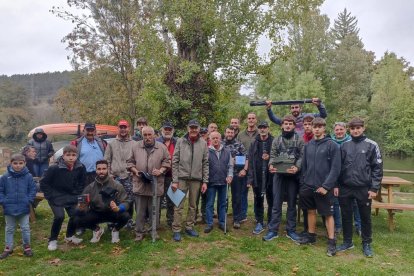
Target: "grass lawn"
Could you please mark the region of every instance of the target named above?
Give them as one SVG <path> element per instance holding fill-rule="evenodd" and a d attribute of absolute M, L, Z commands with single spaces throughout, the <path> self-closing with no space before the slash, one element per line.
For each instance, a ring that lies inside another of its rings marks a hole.
<path fill-rule="evenodd" d="M 210 234 L 202 233 L 204 225 L 197 225 L 196 229 L 200 232 L 200 238 L 183 237 L 182 243 L 173 242 L 171 231 L 167 229 L 163 213 L 162 229 L 158 230 L 162 240 L 152 243 L 149 235 L 140 244 L 134 243 L 134 233 L 125 229 L 121 230 L 121 243 L 117 245 L 110 244 L 110 234 L 106 232 L 98 244 L 89 243 L 92 234 L 89 230 L 81 237 L 85 240 L 81 246 L 71 246 L 63 243 L 63 233 L 59 238 L 59 249 L 53 253 L 47 250 L 47 239 L 51 224 L 52 215 L 46 201 L 42 201 L 37 209 L 37 222 L 32 224 L 32 245 L 35 255 L 31 258 L 24 257 L 20 246 L 16 246 L 15 251 L 9 258 L 0 261 L 0 275 L 162 275 L 314 275 L 412 275 L 414 254 L 412 248 L 414 241 L 412 231 L 414 212 L 407 211 L 396 215 L 396 231 L 391 233 L 387 230 L 386 211 L 380 210 L 379 216 L 373 216 L 373 240 L 374 258 L 365 258 L 361 251 L 360 237 L 354 237 L 355 249 L 329 257 L 325 256 L 326 240 L 323 228 L 319 224 L 318 241 L 314 246 L 298 246 L 283 235 L 269 242 L 263 242 L 260 237 L 250 234 L 254 226 L 251 204 L 249 208 L 250 217 L 248 222 L 242 224 L 242 229 L 237 230 L 231 229 L 226 236 L 216 226 Z M 4 219 L 1 211 L 0 218 L 0 233 L 1 247 L 4 242 Z M 15 234 L 15 244 L 20 245 L 20 231 Z M 301 223 L 297 231 L 303 230 Z M 414 203 L 411 199 L 404 201 Z M 233 221 L 229 215 L 229 222 Z"/>

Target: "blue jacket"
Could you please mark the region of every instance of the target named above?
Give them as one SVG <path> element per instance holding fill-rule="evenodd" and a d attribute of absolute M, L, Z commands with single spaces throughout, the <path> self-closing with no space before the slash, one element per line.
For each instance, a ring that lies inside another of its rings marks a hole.
<path fill-rule="evenodd" d="M 36 195 L 36 186 L 34 182 L 33 178 L 26 166 L 22 171 L 18 172 L 13 171 L 10 165 L 7 167 L 7 171 L 0 179 L 0 203 L 3 207 L 5 215 L 14 216 L 25 214 L 29 214 L 30 210 L 30 204 L 33 203 Z"/>

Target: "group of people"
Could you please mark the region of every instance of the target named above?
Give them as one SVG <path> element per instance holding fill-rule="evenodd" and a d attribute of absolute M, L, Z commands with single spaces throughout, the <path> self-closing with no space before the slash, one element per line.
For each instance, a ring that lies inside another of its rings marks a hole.
<path fill-rule="evenodd" d="M 233 229 L 240 229 L 247 218 L 249 188 L 253 189 L 255 225 L 252 233 L 258 235 L 268 230 L 262 239 L 267 242 L 279 236 L 283 202 L 287 202 L 286 219 L 286 236 L 298 244 L 312 244 L 316 242 L 316 230 L 317 212 L 323 217 L 328 237 L 327 256 L 355 247 L 352 240 L 354 214 L 357 230 L 361 234 L 363 254 L 368 257 L 372 256 L 371 202 L 378 192 L 382 177 L 382 159 L 378 145 L 364 135 L 365 125 L 362 119 L 354 118 L 347 124 L 340 122 L 335 123 L 333 136 L 326 133 L 326 111 L 321 101 L 315 97 L 313 101 L 320 113 L 310 114 L 301 112 L 301 105 L 291 105 L 291 114 L 280 118 L 274 115 L 269 101 L 266 108 L 270 120 L 281 127 L 281 136 L 272 137 L 268 121 L 258 123 L 255 112 L 247 115 L 247 128 L 241 131 L 239 118 L 233 118 L 222 134 L 215 123 L 210 123 L 207 128 L 202 128 L 197 120 L 189 120 L 186 134 L 178 139 L 174 137 L 174 128 L 170 121 L 162 124 L 159 137 L 144 117 L 138 119 L 136 132 L 130 137 L 130 125 L 125 119 L 118 122 L 118 136 L 109 143 L 96 136 L 96 129 L 94 123 L 85 123 L 84 134 L 63 149 L 63 155 L 52 165 L 45 170 L 40 182 L 40 187 L 54 215 L 47 248 L 52 251 L 58 248 L 57 240 L 66 212 L 69 217 L 65 241 L 77 245 L 83 241 L 79 236 L 86 228 L 93 231 L 91 242 L 96 244 L 104 233 L 103 223 L 108 223 L 113 243 L 120 242 L 119 232 L 124 226 L 135 227 L 135 241 L 141 242 L 150 228 L 159 228 L 161 206 L 166 207 L 166 221 L 173 231 L 173 241 L 182 241 L 182 229 L 188 237 L 199 237 L 194 225 L 198 222 L 205 222 L 204 233 L 210 233 L 214 228 L 215 201 L 217 196 L 218 228 L 227 232 L 227 203 L 231 189 L 232 223 Z M 0 181 L 0 203 L 3 207 L 6 220 L 6 246 L 0 258 L 5 258 L 13 252 L 13 236 L 17 221 L 22 228 L 24 255 L 29 256 L 33 255 L 30 247 L 29 204 L 33 203 L 36 192 L 33 180 L 26 166 L 26 158 L 20 154 L 15 154 Z M 304 214 L 304 232 L 296 232 L 297 200 Z M 176 205 L 166 194 L 169 188 L 174 192 L 181 190 L 186 197 Z M 343 244 L 336 246 L 336 235 L 343 228 Z M 150 214 L 156 214 L 156 224 L 147 226 Z M 183 209 L 188 197 L 188 211 L 184 222 Z M 42 155 L 50 156 L 51 151 L 43 150 Z M 22 197 L 12 197 L 19 193 Z M 265 213 L 265 200 L 268 208 Z M 346 133 L 348 125 L 350 134 Z"/>

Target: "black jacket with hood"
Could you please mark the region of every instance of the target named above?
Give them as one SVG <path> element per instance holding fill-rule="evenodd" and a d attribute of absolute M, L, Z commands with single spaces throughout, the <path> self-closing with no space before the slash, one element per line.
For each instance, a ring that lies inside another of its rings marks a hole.
<path fill-rule="evenodd" d="M 53 156 L 54 152 L 53 146 L 49 140 L 47 140 L 47 135 L 43 130 L 42 128 L 36 128 L 31 140 L 28 143 L 28 145 L 35 147 L 36 151 L 36 162 L 41 164 L 43 163 L 47 163 L 49 162 L 49 158 Z M 42 138 L 38 139 L 36 135 L 40 133 L 42 134 Z"/>

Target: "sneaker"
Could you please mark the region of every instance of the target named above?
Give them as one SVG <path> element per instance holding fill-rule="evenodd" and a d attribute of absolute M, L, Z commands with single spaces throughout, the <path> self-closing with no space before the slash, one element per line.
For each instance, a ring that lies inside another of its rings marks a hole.
<path fill-rule="evenodd" d="M 135 223 L 131 218 L 124 227 L 127 229 L 132 230 L 134 229 Z"/>
<path fill-rule="evenodd" d="M 93 231 L 93 236 L 91 240 L 89 241 L 92 243 L 96 243 L 100 241 L 100 239 L 104 232 L 104 228 L 102 227 L 98 227 L 100 228 L 96 231 Z"/>
<path fill-rule="evenodd" d="M 264 241 L 270 241 L 278 237 L 278 233 L 276 232 L 269 231 L 262 239 Z"/>
<path fill-rule="evenodd" d="M 241 219 L 240 223 L 244 223 L 248 221 L 247 217 L 246 217 L 242 219 Z"/>
<path fill-rule="evenodd" d="M 305 230 L 301 231 L 303 232 L 298 233 L 299 237 L 302 238 L 306 236 L 307 236 L 308 232 Z"/>
<path fill-rule="evenodd" d="M 0 253 L 0 259 L 4 259 L 6 258 L 13 253 L 13 250 L 8 247 L 6 247 L 2 253 L 1 255 Z"/>
<path fill-rule="evenodd" d="M 353 243 L 351 242 L 349 243 L 344 243 L 339 246 L 336 248 L 337 252 L 340 252 L 345 251 L 351 249 L 355 248 L 354 247 Z"/>
<path fill-rule="evenodd" d="M 371 244 L 369 243 L 363 243 L 363 254 L 367 257 L 373 257 L 373 252 L 371 246 Z"/>
<path fill-rule="evenodd" d="M 116 231 L 115 229 L 113 230 L 112 230 L 111 234 L 112 236 L 111 243 L 119 243 L 120 241 L 119 235 L 119 231 Z"/>
<path fill-rule="evenodd" d="M 265 230 L 262 224 L 261 223 L 257 223 L 255 229 L 253 230 L 253 234 L 258 235 L 260 234 Z"/>
<path fill-rule="evenodd" d="M 292 241 L 297 242 L 300 238 L 298 234 L 294 231 L 287 231 L 286 237 L 290 238 Z"/>
<path fill-rule="evenodd" d="M 53 240 L 49 241 L 48 245 L 48 249 L 49 251 L 53 251 L 57 250 L 57 240 Z"/>
<path fill-rule="evenodd" d="M 33 255 L 33 251 L 31 250 L 30 245 L 25 245 L 24 248 L 23 255 L 27 257 L 32 257 Z"/>
<path fill-rule="evenodd" d="M 210 233 L 212 231 L 213 227 L 212 225 L 207 225 L 204 229 L 204 233 Z"/>
<path fill-rule="evenodd" d="M 240 229 L 241 228 L 241 224 L 238 222 L 234 222 L 233 224 L 233 228 L 236 229 Z"/>
<path fill-rule="evenodd" d="M 307 233 L 307 234 L 297 240 L 297 243 L 301 245 L 312 244 L 316 243 L 316 234 L 314 233 Z"/>
<path fill-rule="evenodd" d="M 177 242 L 180 242 L 181 240 L 181 236 L 180 232 L 174 232 L 173 236 L 173 240 Z"/>
<path fill-rule="evenodd" d="M 80 244 L 80 243 L 84 240 L 76 237 L 77 236 L 74 236 L 70 237 L 65 237 L 65 242 L 72 243 L 76 245 Z"/>
<path fill-rule="evenodd" d="M 193 229 L 186 229 L 185 232 L 186 234 L 192 237 L 197 237 L 200 235 Z"/>
<path fill-rule="evenodd" d="M 331 257 L 336 255 L 336 243 L 335 239 L 328 239 L 328 243 L 327 252 L 326 251 L 327 256 Z"/>

